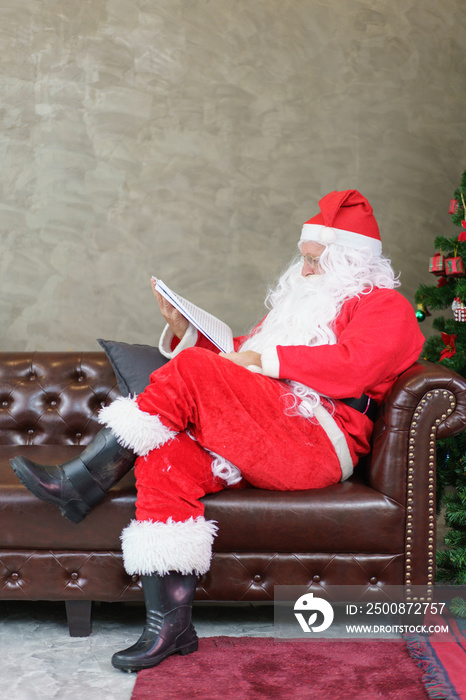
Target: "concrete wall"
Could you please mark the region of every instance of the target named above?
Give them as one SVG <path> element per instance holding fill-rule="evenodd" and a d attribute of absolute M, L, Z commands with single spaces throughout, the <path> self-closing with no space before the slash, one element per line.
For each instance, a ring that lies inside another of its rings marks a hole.
<path fill-rule="evenodd" d="M 317 212 L 317 200 L 333 189 L 359 188 L 372 202 L 382 231 L 385 249 L 402 274 L 404 294 L 411 300 L 420 281 L 433 282 L 426 268 L 436 234 L 455 232 L 448 218 L 448 202 L 466 165 L 465 129 L 466 101 L 466 13 L 460 0 L 0 0 L 1 161 L 0 318 L 2 350 L 98 349 L 95 337 L 155 343 L 162 325 L 149 284 L 151 274 L 159 275 L 180 293 L 224 318 L 238 334 L 262 314 L 264 290 L 294 252 L 302 222 Z"/>

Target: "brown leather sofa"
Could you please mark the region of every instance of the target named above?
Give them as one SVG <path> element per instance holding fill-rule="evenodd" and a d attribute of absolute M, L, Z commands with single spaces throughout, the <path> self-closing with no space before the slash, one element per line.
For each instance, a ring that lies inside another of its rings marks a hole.
<path fill-rule="evenodd" d="M 372 455 L 358 466 L 352 479 L 329 488 L 298 492 L 269 492 L 256 489 L 228 490 L 204 498 L 207 518 L 218 521 L 219 530 L 210 571 L 199 579 L 197 600 L 232 601 L 272 601 L 274 585 L 305 585 L 322 595 L 329 586 L 340 584 L 362 585 L 370 594 L 390 585 L 405 585 L 409 599 L 413 586 L 425 586 L 428 597 L 434 583 L 436 523 L 435 490 L 435 439 L 455 434 L 466 426 L 466 380 L 438 365 L 417 363 L 401 376 L 379 411 L 375 426 Z M 134 515 L 135 488 L 132 473 L 128 474 L 83 522 L 75 526 L 62 517 L 57 509 L 36 499 L 20 484 L 9 465 L 9 458 L 21 453 L 44 464 L 60 463 L 80 452 L 98 429 L 96 415 L 100 407 L 119 395 L 115 377 L 104 353 L 0 353 L 0 574 L 2 599 L 65 601 L 71 635 L 90 634 L 92 601 L 128 601 L 143 600 L 138 576 L 128 577 L 122 566 L 119 533 Z"/>

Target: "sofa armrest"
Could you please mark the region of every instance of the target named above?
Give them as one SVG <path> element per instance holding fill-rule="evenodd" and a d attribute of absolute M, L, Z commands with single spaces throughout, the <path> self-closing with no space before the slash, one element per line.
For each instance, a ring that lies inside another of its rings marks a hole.
<path fill-rule="evenodd" d="M 454 372 L 442 366 L 427 362 L 418 362 L 400 376 L 380 408 L 374 429 L 372 452 L 367 464 L 367 480 L 371 486 L 403 506 L 405 511 L 405 580 L 408 598 L 413 594 L 413 586 L 424 586 L 426 582 L 425 595 L 430 598 L 435 577 L 436 521 L 436 440 L 459 434 L 466 426 L 466 380 Z"/>
<path fill-rule="evenodd" d="M 422 473 L 425 477 L 429 471 L 435 482 L 436 451 L 435 446 L 436 440 L 455 435 L 466 428 L 466 380 L 455 372 L 436 364 L 422 361 L 416 363 L 399 377 L 381 406 L 374 428 L 372 453 L 368 461 L 367 479 L 371 486 L 400 503 L 405 503 L 407 483 L 410 475 Z"/>

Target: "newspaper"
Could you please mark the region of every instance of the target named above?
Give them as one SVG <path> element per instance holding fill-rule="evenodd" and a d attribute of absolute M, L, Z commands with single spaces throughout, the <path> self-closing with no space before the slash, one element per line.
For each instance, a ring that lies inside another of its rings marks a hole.
<path fill-rule="evenodd" d="M 232 352 L 234 349 L 232 331 L 229 326 L 214 316 L 193 304 L 180 296 L 167 287 L 160 279 L 153 277 L 156 282 L 155 289 L 165 298 L 193 325 L 222 352 Z"/>

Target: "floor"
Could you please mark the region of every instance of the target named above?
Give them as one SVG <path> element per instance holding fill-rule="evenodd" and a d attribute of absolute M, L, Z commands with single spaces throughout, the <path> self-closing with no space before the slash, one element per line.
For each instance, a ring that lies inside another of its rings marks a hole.
<path fill-rule="evenodd" d="M 93 632 L 86 638 L 69 638 L 65 614 L 64 603 L 0 601 L 0 698 L 13 698 L 17 700 L 107 700 L 130 700 L 136 676 L 113 669 L 110 662 L 112 654 L 131 645 L 138 639 L 144 623 L 144 607 L 140 604 L 95 604 L 93 612 Z M 199 637 L 226 635 L 231 636 L 274 636 L 274 610 L 272 604 L 239 604 L 227 605 L 197 603 L 194 607 L 193 620 Z M 446 528 L 442 515 L 438 523 L 438 548 L 442 548 Z"/>
<path fill-rule="evenodd" d="M 130 700 L 136 676 L 112 668 L 110 661 L 112 654 L 133 644 L 141 633 L 144 621 L 143 605 L 105 604 L 96 605 L 93 612 L 93 632 L 86 638 L 69 638 L 63 603 L 0 601 L 0 697 L 18 700 L 108 700 Z M 233 636 L 273 636 L 273 605 L 227 605 L 195 604 L 193 619 L 199 637 L 224 635 Z"/>

